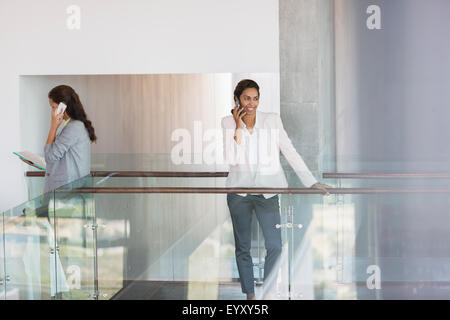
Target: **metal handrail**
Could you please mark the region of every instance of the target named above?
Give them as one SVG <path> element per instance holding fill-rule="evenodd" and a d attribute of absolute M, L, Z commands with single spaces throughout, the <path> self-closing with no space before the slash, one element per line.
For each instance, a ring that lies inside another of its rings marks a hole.
<path fill-rule="evenodd" d="M 169 177 L 227 177 L 229 172 L 199 172 L 177 171 L 91 171 L 90 175 L 93 177 Z M 323 173 L 321 178 L 328 179 L 375 179 L 396 178 L 394 179 L 403 178 L 416 178 L 414 179 L 429 178 L 433 179 L 440 178 L 450 178 L 450 173 L 339 173 Z M 26 177 L 45 177 L 45 172 L 43 171 L 26 171 Z"/>
<path fill-rule="evenodd" d="M 429 178 L 433 179 L 440 178 L 450 178 L 450 173 L 323 173 L 322 176 L 324 178 L 328 178 L 337 179 L 335 178 L 344 179 L 377 179 L 394 178 L 396 179 L 401 178 L 418 179 Z"/>
<path fill-rule="evenodd" d="M 173 171 L 91 171 L 90 174 L 93 177 L 227 177 L 229 172 L 195 172 Z M 27 177 L 44 177 L 46 172 L 42 171 L 27 171 L 26 174 Z"/>
<path fill-rule="evenodd" d="M 55 190 L 56 193 L 108 193 L 112 194 L 121 193 L 192 193 L 218 194 L 241 193 L 272 194 L 325 194 L 321 190 L 310 188 L 236 188 L 214 187 L 85 187 L 81 188 L 60 188 Z M 450 193 L 450 187 L 413 187 L 409 188 L 395 187 L 379 187 L 377 188 L 331 188 L 327 189 L 330 194 L 369 194 L 404 193 Z"/>

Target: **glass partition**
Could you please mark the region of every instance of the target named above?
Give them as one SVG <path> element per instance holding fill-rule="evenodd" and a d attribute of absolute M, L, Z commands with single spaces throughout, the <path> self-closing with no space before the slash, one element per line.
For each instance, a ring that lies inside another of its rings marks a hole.
<path fill-rule="evenodd" d="M 2 215 L 1 260 L 1 271 L 2 299 L 15 300 L 79 299 L 95 298 L 94 255 L 94 237 L 91 228 L 93 224 L 92 195 L 69 194 L 49 192 L 7 211 Z M 80 182 L 86 179 L 82 179 L 70 185 L 80 187 Z"/>
<path fill-rule="evenodd" d="M 76 197 L 87 195 L 92 197 L 93 211 L 96 226 L 94 236 L 96 266 L 97 298 L 103 299 L 240 299 L 244 296 L 241 291 L 234 252 L 234 241 L 232 225 L 226 199 L 226 193 L 166 193 L 162 192 L 152 193 L 102 193 L 107 191 L 79 193 L 76 185 L 72 184 L 58 188 L 56 199 L 65 199 L 61 195 Z M 290 232 L 284 227 L 290 222 L 287 213 L 287 207 L 284 203 L 287 195 L 281 195 L 280 200 L 281 224 L 273 227 L 282 229 L 283 253 L 278 267 L 281 271 L 276 273 L 273 291 L 263 289 L 264 238 L 255 216 L 252 221 L 252 234 L 251 253 L 253 257 L 256 293 L 266 299 L 289 299 L 289 269 L 291 244 L 289 242 Z M 207 188 L 224 187 L 224 178 L 150 178 L 94 177 L 78 181 L 78 185 L 86 187 L 123 189 L 129 187 L 202 187 Z M 58 212 L 62 207 L 57 200 L 56 213 L 56 221 L 60 220 Z M 59 235 L 61 228 L 57 221 Z"/>
<path fill-rule="evenodd" d="M 109 154 L 93 153 L 91 156 L 91 172 L 109 172 L 108 176 L 95 176 L 92 183 L 94 187 L 101 185 L 107 187 L 125 187 L 180 186 L 187 185 L 198 186 L 225 185 L 226 177 L 220 177 L 216 178 L 210 177 L 206 179 L 203 177 L 169 177 L 166 179 L 159 179 L 156 177 L 118 177 L 115 176 L 122 171 L 133 172 L 190 172 L 205 173 L 228 172 L 227 165 L 210 164 L 212 165 L 200 164 L 173 164 L 170 154 Z M 35 175 L 37 171 L 43 176 L 27 176 L 28 199 L 31 200 L 41 196 L 44 188 L 44 172 L 27 165 L 27 170 Z"/>
<path fill-rule="evenodd" d="M 43 195 L 42 194 L 44 189 L 44 186 L 45 178 L 42 174 L 42 176 L 37 176 L 27 177 L 27 184 L 28 200 L 31 200 Z M 39 172 L 44 175 L 44 172 L 36 169 L 31 171 L 33 172 Z"/>
<path fill-rule="evenodd" d="M 236 268 L 233 263 L 234 251 L 231 241 L 233 237 L 226 205 L 226 194 L 161 193 L 78 193 L 74 184 L 58 188 L 56 193 L 92 197 L 93 211 L 96 226 L 94 236 L 97 271 L 98 299 L 120 298 L 125 299 L 163 299 L 167 298 L 180 299 L 195 298 L 219 299 L 218 282 L 232 283 L 237 277 Z M 145 187 L 193 187 L 197 186 L 215 188 L 215 178 L 116 178 L 112 177 L 107 179 L 95 178 L 86 178 L 78 184 L 103 188 Z"/>
<path fill-rule="evenodd" d="M 240 291 L 237 269 L 234 256 L 234 240 L 230 217 L 226 203 L 226 194 L 184 193 L 88 193 L 78 193 L 77 187 L 122 188 L 130 186 L 161 187 L 223 187 L 225 182 L 217 183 L 218 178 L 121 178 L 117 177 L 101 178 L 86 177 L 75 184 L 69 184 L 56 190 L 56 221 L 61 260 L 65 262 L 65 257 L 62 253 L 61 234 L 65 228 L 60 224 L 61 217 L 60 213 L 72 206 L 70 198 L 90 197 L 95 228 L 93 252 L 95 256 L 97 295 L 99 299 L 140 297 L 131 288 L 150 286 L 145 294 L 154 298 L 215 299 L 228 296 L 228 292 Z M 262 277 L 261 263 L 263 259 L 263 241 L 262 234 L 258 234 L 258 223 L 253 219 L 253 231 L 252 250 L 257 280 Z M 178 285 L 169 294 L 165 288 L 169 283 Z M 74 232 L 73 221 L 70 230 Z"/>
<path fill-rule="evenodd" d="M 91 170 L 98 171 L 164 171 L 162 172 L 172 171 L 183 172 L 181 171 L 194 172 L 224 172 L 228 169 L 226 165 L 217 163 L 207 164 L 202 161 L 198 165 L 192 160 L 198 158 L 203 159 L 203 154 L 192 153 L 189 157 L 192 163 L 188 164 L 181 163 L 176 165 L 172 159 L 171 154 L 165 153 L 154 154 L 134 153 L 121 154 L 103 153 L 93 153 L 91 156 Z"/>
<path fill-rule="evenodd" d="M 350 179 L 340 179 L 334 182 L 342 188 L 341 192 L 314 202 L 315 196 L 292 195 L 294 224 L 292 240 L 294 244 L 294 251 L 291 270 L 291 299 L 447 299 L 450 290 L 447 284 L 450 274 L 448 266 L 450 248 L 448 218 L 450 209 L 449 192 L 450 179 L 374 179 L 370 180 Z M 304 225 L 300 230 L 294 227 L 299 224 Z"/>
<path fill-rule="evenodd" d="M 21 205 L 4 213 L 3 222 L 3 251 L 5 280 L 4 278 L 5 293 L 4 298 L 8 300 L 16 300 L 53 299 L 57 297 L 56 272 L 54 265 L 55 260 L 54 225 L 53 194 L 49 193 Z"/>
<path fill-rule="evenodd" d="M 55 201 L 54 205 L 55 217 L 55 242 L 56 248 L 55 263 L 57 267 L 57 288 L 61 299 L 79 300 L 80 299 L 98 299 L 97 280 L 97 254 L 96 239 L 97 223 L 95 217 L 94 200 L 93 194 L 85 193 L 55 192 Z M 86 187 L 92 187 L 91 177 L 85 177 L 58 189 L 72 189 Z"/>
<path fill-rule="evenodd" d="M 236 263 L 233 230 L 225 192 L 210 189 L 225 187 L 224 177 L 204 177 L 200 178 L 170 177 L 126 178 L 116 177 L 86 177 L 71 184 L 58 188 L 49 203 L 48 217 L 34 214 L 40 205 L 36 199 L 4 213 L 4 229 L 5 285 L 6 299 L 50 298 L 63 299 L 245 299 L 240 287 Z M 448 223 L 450 179 L 327 179 L 326 183 L 336 188 L 328 197 L 309 190 L 286 190 L 279 196 L 280 224 L 272 227 L 280 229 L 282 237 L 282 252 L 274 272 L 264 281 L 264 238 L 253 214 L 251 254 L 253 258 L 256 294 L 258 299 L 414 299 L 445 298 L 448 293 L 450 234 Z M 303 187 L 298 179 L 288 185 L 292 188 Z M 294 173 L 286 169 L 286 176 L 292 180 Z M 40 270 L 30 267 L 40 260 Z M 165 187 L 188 188 L 165 191 Z M 203 186 L 203 191 L 188 191 Z M 135 188 L 130 194 L 127 188 Z"/>
<path fill-rule="evenodd" d="M 4 300 L 6 295 L 5 286 L 5 279 L 6 275 L 5 272 L 5 264 L 4 243 L 4 214 L 2 211 L 0 218 L 0 300 Z"/>

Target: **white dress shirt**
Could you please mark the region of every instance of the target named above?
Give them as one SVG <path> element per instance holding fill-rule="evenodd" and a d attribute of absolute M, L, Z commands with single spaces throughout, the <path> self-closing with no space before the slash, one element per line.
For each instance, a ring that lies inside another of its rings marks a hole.
<path fill-rule="evenodd" d="M 257 171 L 258 159 L 258 132 L 257 128 L 259 128 L 255 118 L 255 124 L 251 133 L 248 129 L 244 122 L 243 124 L 242 137 L 245 144 L 246 159 L 248 159 L 249 167 L 251 173 L 251 177 L 253 182 L 253 187 L 257 187 L 255 180 Z M 248 194 L 237 194 L 244 197 Z M 270 197 L 275 196 L 275 193 L 267 196 Z"/>
<path fill-rule="evenodd" d="M 288 186 L 286 178 L 279 159 L 279 152 L 281 151 L 302 182 L 306 187 L 310 187 L 317 182 L 296 150 L 283 127 L 280 116 L 275 113 L 265 113 L 257 111 L 255 125 L 251 134 L 244 125 L 242 139 L 239 145 L 234 139 L 236 124 L 232 115 L 222 118 L 224 157 L 226 163 L 230 165 L 229 174 L 226 183 L 226 187 L 261 188 L 287 188 Z M 265 199 L 273 196 L 276 194 L 264 194 Z M 239 194 L 244 196 L 247 194 Z"/>

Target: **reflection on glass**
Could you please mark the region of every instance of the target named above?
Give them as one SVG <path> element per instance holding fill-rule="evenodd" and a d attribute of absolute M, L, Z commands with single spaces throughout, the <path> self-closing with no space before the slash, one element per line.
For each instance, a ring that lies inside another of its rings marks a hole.
<path fill-rule="evenodd" d="M 55 260 L 55 247 L 53 221 L 54 217 L 53 208 L 53 194 L 49 193 L 19 206 L 5 213 L 4 224 L 4 245 L 5 271 L 8 281 L 5 282 L 5 293 L 6 299 L 24 299 L 28 300 L 43 299 L 55 299 L 60 292 L 57 287 L 57 275 L 61 268 L 61 264 L 55 265 L 58 259 Z"/>
<path fill-rule="evenodd" d="M 5 300 L 6 298 L 5 284 L 6 280 L 5 268 L 4 261 L 5 263 L 4 242 L 4 213 L 2 212 L 0 216 L 0 300 Z"/>
<path fill-rule="evenodd" d="M 96 228 L 93 205 L 93 198 L 92 194 L 71 193 L 70 190 L 82 187 L 90 187 L 92 184 L 90 177 L 85 177 L 55 190 L 55 219 L 57 246 L 57 253 L 61 262 L 62 267 L 59 271 L 57 284 L 59 289 L 62 293 L 60 298 L 73 300 L 84 299 L 95 299 L 99 296 L 96 288 L 95 273 L 96 266 L 95 261 L 95 246 L 94 235 Z"/>
<path fill-rule="evenodd" d="M 48 207 L 43 206 L 41 197 L 4 213 L 3 255 L 6 267 L 4 273 L 9 279 L 4 285 L 5 299 L 245 299 L 240 288 L 234 253 L 234 240 L 225 194 L 142 193 L 130 194 L 80 193 L 73 190 L 80 186 L 120 187 L 126 185 L 162 187 L 169 186 L 222 187 L 220 178 L 109 178 L 99 183 L 99 178 L 86 178 L 81 184 L 62 187 L 48 201 Z M 449 206 L 448 179 L 422 180 L 379 179 L 375 181 L 342 179 L 333 184 L 345 188 L 395 187 L 400 189 L 422 187 L 420 192 L 358 193 L 336 194 L 326 197 L 316 194 L 283 194 L 280 198 L 281 229 L 283 250 L 275 272 L 260 285 L 255 286 L 258 299 L 363 299 L 446 298 L 446 281 L 450 281 L 448 249 L 450 249 L 449 230 L 446 220 Z M 251 251 L 255 264 L 264 263 L 264 250 L 258 253 L 258 247 L 263 248 L 263 237 L 258 238 L 255 225 Z M 255 266 L 255 281 L 259 280 L 259 269 Z M 432 191 L 434 187 L 439 187 L 441 191 Z"/>

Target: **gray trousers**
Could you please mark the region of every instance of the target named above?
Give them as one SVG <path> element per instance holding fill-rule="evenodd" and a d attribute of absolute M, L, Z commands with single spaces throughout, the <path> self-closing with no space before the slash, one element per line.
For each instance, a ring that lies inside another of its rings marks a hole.
<path fill-rule="evenodd" d="M 244 293 L 254 293 L 254 285 L 253 262 L 250 254 L 251 244 L 251 226 L 253 210 L 254 210 L 262 230 L 265 241 L 265 247 L 267 252 L 264 265 L 264 281 L 269 276 L 279 257 L 282 249 L 281 236 L 281 230 L 276 228 L 276 224 L 280 224 L 280 217 L 278 195 L 265 199 L 263 195 L 248 195 L 244 197 L 234 194 L 227 194 L 227 201 L 232 221 L 235 244 L 235 253 L 242 291 Z"/>

